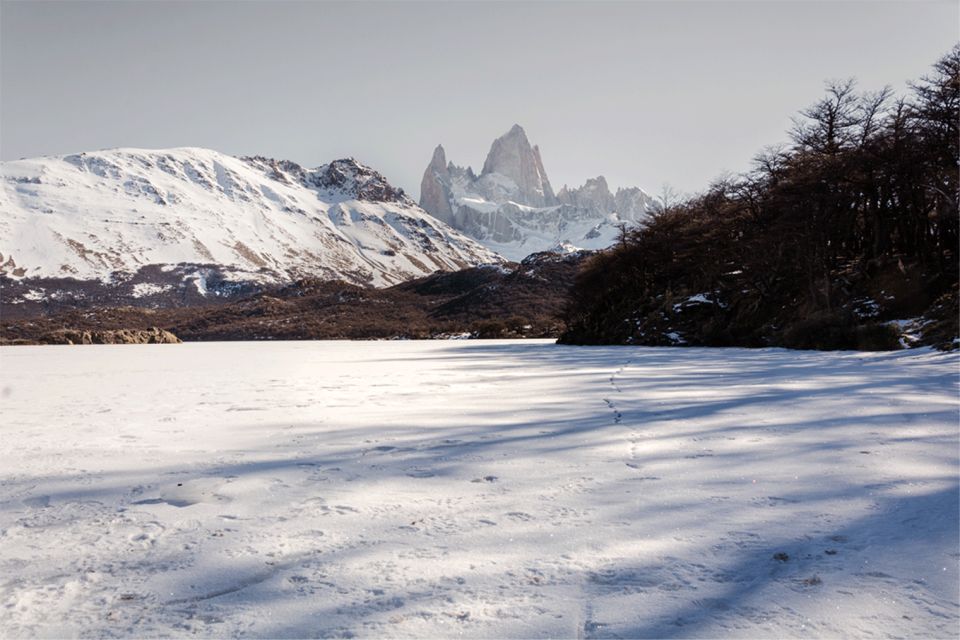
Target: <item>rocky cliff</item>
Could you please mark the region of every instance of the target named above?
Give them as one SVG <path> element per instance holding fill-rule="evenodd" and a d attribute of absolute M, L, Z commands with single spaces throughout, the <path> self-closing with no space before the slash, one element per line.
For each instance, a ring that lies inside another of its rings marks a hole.
<path fill-rule="evenodd" d="M 464 168 L 449 162 L 442 146 L 436 148 L 422 179 L 420 206 L 433 216 L 510 259 L 519 260 L 529 254 L 563 246 L 595 249 L 607 247 L 615 240 L 622 225 L 641 223 L 655 204 L 653 198 L 638 188 L 621 188 L 612 194 L 604 176 L 593 177 L 577 188 L 564 187 L 555 194 L 545 170 L 539 148 L 530 143 L 522 127 L 516 125 L 493 142 L 479 177 L 470 167 Z"/>

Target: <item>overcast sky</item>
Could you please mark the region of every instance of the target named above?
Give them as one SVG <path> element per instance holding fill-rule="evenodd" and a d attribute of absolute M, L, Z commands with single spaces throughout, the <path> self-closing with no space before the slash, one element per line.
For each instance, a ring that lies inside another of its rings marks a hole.
<path fill-rule="evenodd" d="M 665 181 L 684 191 L 699 190 L 724 170 L 741 171 L 762 146 L 783 140 L 792 114 L 820 97 L 824 79 L 855 76 L 867 90 L 889 84 L 901 92 L 959 39 L 960 9 L 956 0 L 880 2 L 635 2 L 597 3 L 227 2 L 1 2 L 0 7 L 0 157 L 7 159 L 115 147 L 203 146 L 234 154 L 262 154 L 313 166 L 351 155 L 383 172 L 394 183 L 415 195 L 434 146 L 443 142 L 450 160 L 479 169 L 493 139 L 518 122 L 539 147 L 554 189 L 603 173 L 613 187 L 637 185 L 656 193 Z"/>

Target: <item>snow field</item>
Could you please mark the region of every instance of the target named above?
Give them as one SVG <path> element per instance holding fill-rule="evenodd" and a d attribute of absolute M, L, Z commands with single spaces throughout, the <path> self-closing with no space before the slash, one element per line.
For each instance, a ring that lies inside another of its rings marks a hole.
<path fill-rule="evenodd" d="M 543 341 L 459 341 L 451 342 L 305 342 L 4 348 L 0 353 L 0 635 L 7 637 L 139 636 L 372 637 L 817 637 L 861 636 L 955 637 L 958 629 L 958 356 L 931 352 L 825 353 L 778 350 L 562 347 Z"/>

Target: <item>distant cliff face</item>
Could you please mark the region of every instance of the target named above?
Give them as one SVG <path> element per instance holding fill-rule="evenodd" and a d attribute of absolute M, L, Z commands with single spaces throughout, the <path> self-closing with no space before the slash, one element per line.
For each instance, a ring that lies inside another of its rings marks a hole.
<path fill-rule="evenodd" d="M 450 178 L 444 148 L 439 144 L 434 152 L 432 159 L 425 172 L 421 184 L 421 207 L 426 209 L 422 203 L 429 203 L 430 209 L 426 210 L 438 219 L 448 224 L 452 224 L 453 214 L 450 201 L 443 186 L 450 183 Z"/>
<path fill-rule="evenodd" d="M 502 194 L 510 197 L 519 204 L 536 207 L 552 206 L 556 204 L 556 199 L 545 172 L 538 147 L 531 147 L 523 128 L 515 124 L 508 132 L 494 141 L 483 166 L 479 183 L 488 188 L 489 195 L 496 197 Z M 501 176 L 509 179 L 514 185 L 499 179 Z"/>
<path fill-rule="evenodd" d="M 581 187 L 571 189 L 565 186 L 555 194 L 544 168 L 539 148 L 530 143 L 522 127 L 514 125 L 508 132 L 494 141 L 478 177 L 469 166 L 465 169 L 448 161 L 442 145 L 437 147 L 422 179 L 420 206 L 432 215 L 508 258 L 518 260 L 532 253 L 559 248 L 603 248 L 615 241 L 621 225 L 641 222 L 654 207 L 654 199 L 638 188 L 618 189 L 615 194 L 611 192 L 603 175 L 590 179 Z"/>

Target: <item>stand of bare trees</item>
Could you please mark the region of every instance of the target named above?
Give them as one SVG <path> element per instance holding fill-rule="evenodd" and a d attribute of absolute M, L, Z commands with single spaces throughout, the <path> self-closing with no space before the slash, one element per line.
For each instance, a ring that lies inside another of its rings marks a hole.
<path fill-rule="evenodd" d="M 960 164 L 960 44 L 935 64 L 931 73 L 912 85 L 910 96 L 896 99 L 888 89 L 860 94 L 853 81 L 828 83 L 825 97 L 799 114 L 790 133 L 792 145 L 764 150 L 748 173 L 716 182 L 702 194 L 659 211 L 646 226 L 625 232 L 623 241 L 586 264 L 571 295 L 564 343 L 702 344 L 760 346 L 770 344 L 812 348 L 882 348 L 896 345 L 883 321 L 919 316 L 934 306 L 940 322 L 956 327 L 956 296 L 960 234 L 958 168 Z"/>

